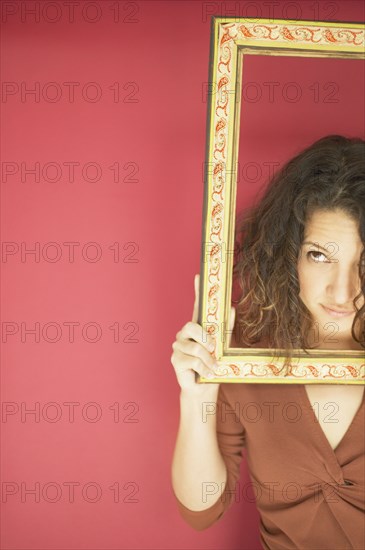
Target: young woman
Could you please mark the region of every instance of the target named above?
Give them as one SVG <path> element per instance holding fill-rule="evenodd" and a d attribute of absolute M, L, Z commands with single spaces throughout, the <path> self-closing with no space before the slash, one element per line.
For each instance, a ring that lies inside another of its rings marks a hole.
<path fill-rule="evenodd" d="M 255 501 L 260 515 L 260 539 L 264 550 L 308 549 L 339 550 L 365 548 L 364 484 L 365 470 L 365 410 L 364 385 L 302 384 L 196 384 L 194 370 L 206 378 L 214 370 L 215 362 L 209 346 L 213 341 L 197 322 L 199 277 L 195 276 L 194 316 L 176 335 L 171 360 L 180 388 L 180 422 L 172 465 L 172 485 L 178 508 L 183 518 L 197 530 L 205 529 L 222 517 L 234 501 Z M 237 269 L 243 297 L 232 310 L 231 327 L 239 326 L 236 345 L 260 347 L 284 348 L 289 359 L 292 349 L 326 349 L 365 350 L 365 140 L 334 135 L 322 138 L 293 158 L 271 180 L 264 196 L 242 223 L 243 243 Z M 245 485 L 239 482 L 241 459 L 244 450 L 251 482 Z M 242 550 L 245 546 L 244 532 L 249 527 L 242 518 Z"/>

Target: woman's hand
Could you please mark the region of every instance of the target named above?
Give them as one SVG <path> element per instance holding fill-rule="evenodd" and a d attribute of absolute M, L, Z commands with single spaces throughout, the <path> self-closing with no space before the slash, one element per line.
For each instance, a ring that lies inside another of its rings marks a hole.
<path fill-rule="evenodd" d="M 215 347 L 215 339 L 204 330 L 201 325 L 197 323 L 199 307 L 199 282 L 200 276 L 199 274 L 194 277 L 195 298 L 192 321 L 186 323 L 176 335 L 176 341 L 172 344 L 173 352 L 171 358 L 171 362 L 175 370 L 178 382 L 182 390 L 187 390 L 196 393 L 203 393 L 209 388 L 216 387 L 217 391 L 219 384 L 215 383 L 209 384 L 210 383 L 198 384 L 195 380 L 195 372 L 205 378 L 209 378 L 210 373 L 215 378 L 214 369 L 216 363 L 213 351 Z M 235 308 L 231 307 L 230 330 L 233 329 L 235 317 Z"/>

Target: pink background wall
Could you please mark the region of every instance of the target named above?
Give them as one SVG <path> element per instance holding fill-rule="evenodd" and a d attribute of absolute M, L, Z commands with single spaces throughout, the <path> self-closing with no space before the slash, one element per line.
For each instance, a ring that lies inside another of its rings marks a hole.
<path fill-rule="evenodd" d="M 246 206 L 252 204 L 258 190 L 265 187 L 270 176 L 276 171 L 290 158 L 319 138 L 327 134 L 338 133 L 348 136 L 364 136 L 365 128 L 365 61 L 361 59 L 350 59 L 266 56 L 248 55 L 244 57 L 239 150 L 239 162 L 237 166 L 237 211 Z"/>
<path fill-rule="evenodd" d="M 270 14 L 270 3 L 252 2 L 147 1 L 117 2 L 76 3 L 73 17 L 63 2 L 53 3 L 37 20 L 29 12 L 34 2 L 2 2 L 1 76 L 3 83 L 1 103 L 2 142 L 1 209 L 2 270 L 1 473 L 1 549 L 24 549 L 259 549 L 258 518 L 253 498 L 235 503 L 223 520 L 204 532 L 193 531 L 179 516 L 171 489 L 170 471 L 179 418 L 179 389 L 170 360 L 175 333 L 192 317 L 194 274 L 199 272 L 205 147 L 206 111 L 203 90 L 208 77 L 210 14 L 329 20 L 364 21 L 363 2 L 308 2 L 280 2 Z M 252 138 L 252 149 L 259 159 L 272 159 L 272 138 L 259 131 Z M 282 126 L 281 146 L 287 151 L 293 139 Z M 330 120 L 320 133 L 344 130 L 335 120 Z M 300 139 L 306 137 L 299 125 L 294 129 Z M 243 460 L 242 483 L 249 480 Z"/>

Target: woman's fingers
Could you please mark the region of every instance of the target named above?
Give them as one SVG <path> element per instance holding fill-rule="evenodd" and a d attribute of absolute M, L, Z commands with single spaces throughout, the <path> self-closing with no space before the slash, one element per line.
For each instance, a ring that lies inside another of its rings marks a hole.
<path fill-rule="evenodd" d="M 216 358 L 214 354 L 216 343 L 216 339 L 211 335 L 198 323 L 199 307 L 199 292 L 200 274 L 196 274 L 194 278 L 194 286 L 195 298 L 193 310 L 192 321 L 187 322 L 176 335 L 176 339 L 172 346 L 173 350 L 171 358 L 171 362 L 174 367 L 177 376 L 178 382 L 183 390 L 191 390 L 196 392 L 198 385 L 195 380 L 195 373 L 198 373 L 202 378 L 216 377 L 215 373 L 217 365 Z M 233 331 L 235 320 L 235 309 L 231 307 L 229 322 L 229 330 Z M 205 391 L 205 387 L 200 388 L 202 395 Z M 217 386 L 213 384 L 206 384 L 209 386 Z"/>
<path fill-rule="evenodd" d="M 173 349 L 180 359 L 180 367 L 182 370 L 187 367 L 194 370 L 204 376 L 214 371 L 217 365 L 216 364 L 214 356 L 204 347 L 200 344 L 194 341 L 182 339 L 177 339 L 173 344 Z"/>
<path fill-rule="evenodd" d="M 215 341 L 213 337 L 202 328 L 202 326 L 195 322 L 192 321 L 185 324 L 182 328 L 176 335 L 176 340 L 186 340 L 191 339 L 205 347 L 209 352 L 213 351 L 215 348 Z"/>
<path fill-rule="evenodd" d="M 172 358 L 172 363 L 175 369 L 178 378 L 190 372 L 193 376 L 195 371 L 201 376 L 206 378 L 215 377 L 214 371 L 215 370 L 209 367 L 198 357 L 194 357 L 186 354 L 185 351 L 181 351 L 178 347 L 178 342 L 174 342 L 173 347 L 174 350 Z M 196 383 L 194 379 L 191 380 L 191 385 L 196 386 Z"/>

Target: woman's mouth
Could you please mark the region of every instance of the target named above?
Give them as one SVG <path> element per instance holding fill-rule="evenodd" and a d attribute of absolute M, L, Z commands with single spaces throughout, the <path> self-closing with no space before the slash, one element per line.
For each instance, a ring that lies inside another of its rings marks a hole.
<path fill-rule="evenodd" d="M 324 306 L 321 303 L 321 305 L 327 314 L 333 317 L 339 318 L 343 317 L 347 317 L 353 315 L 354 313 L 355 312 L 351 310 L 349 311 L 344 311 L 332 309 L 329 308 Z"/>

